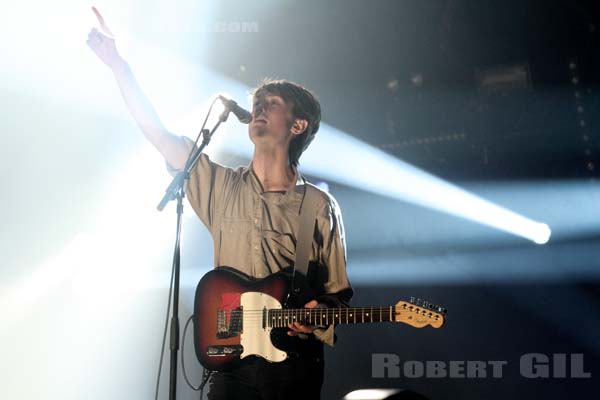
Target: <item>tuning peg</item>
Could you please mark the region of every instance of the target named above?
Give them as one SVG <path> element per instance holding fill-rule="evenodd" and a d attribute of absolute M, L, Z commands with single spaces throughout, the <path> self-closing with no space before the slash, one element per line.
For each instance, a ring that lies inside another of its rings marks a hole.
<path fill-rule="evenodd" d="M 440 306 L 436 306 L 437 313 L 438 312 L 444 314 L 446 314 L 447 313 L 447 309 Z"/>
<path fill-rule="evenodd" d="M 415 297 L 411 296 L 409 302 L 414 304 L 415 302 Z"/>

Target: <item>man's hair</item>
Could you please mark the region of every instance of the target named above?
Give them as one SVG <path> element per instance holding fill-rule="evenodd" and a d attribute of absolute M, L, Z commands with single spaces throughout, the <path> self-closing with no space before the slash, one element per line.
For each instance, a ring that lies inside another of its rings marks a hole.
<path fill-rule="evenodd" d="M 287 103 L 292 105 L 292 113 L 294 119 L 302 119 L 307 120 L 308 124 L 303 134 L 295 135 L 290 143 L 288 154 L 290 163 L 297 168 L 300 156 L 312 141 L 320 126 L 321 112 L 320 103 L 312 92 L 298 84 L 285 80 L 277 80 L 266 78 L 252 93 L 253 97 L 262 96 L 268 93 L 280 96 Z"/>

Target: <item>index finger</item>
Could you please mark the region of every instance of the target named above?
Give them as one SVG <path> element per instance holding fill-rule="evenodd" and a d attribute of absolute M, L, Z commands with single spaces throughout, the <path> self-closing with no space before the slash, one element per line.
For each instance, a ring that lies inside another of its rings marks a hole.
<path fill-rule="evenodd" d="M 114 36 L 111 31 L 106 24 L 103 17 L 102 16 L 97 9 L 93 6 L 92 5 L 92 9 L 97 18 L 100 25 L 103 30 L 112 37 L 114 37 Z"/>
<path fill-rule="evenodd" d="M 315 308 L 318 304 L 317 300 L 313 299 L 304 305 L 305 308 Z"/>

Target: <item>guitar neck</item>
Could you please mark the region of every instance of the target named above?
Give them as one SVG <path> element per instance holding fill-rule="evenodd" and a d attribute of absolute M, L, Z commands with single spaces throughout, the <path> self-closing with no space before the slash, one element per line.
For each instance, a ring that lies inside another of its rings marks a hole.
<path fill-rule="evenodd" d="M 266 311 L 269 326 L 275 328 L 287 327 L 290 323 L 297 322 L 307 325 L 324 326 L 332 324 L 356 324 L 367 323 L 390 322 L 395 320 L 395 306 L 384 306 L 382 307 L 364 307 L 342 308 L 324 308 L 302 309 L 271 309 Z"/>

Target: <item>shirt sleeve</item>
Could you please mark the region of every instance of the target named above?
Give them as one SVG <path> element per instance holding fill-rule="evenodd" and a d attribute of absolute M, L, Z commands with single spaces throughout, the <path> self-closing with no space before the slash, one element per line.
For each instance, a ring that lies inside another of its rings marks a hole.
<path fill-rule="evenodd" d="M 328 273 L 326 282 L 324 284 L 324 292 L 322 301 L 332 307 L 348 306 L 352 296 L 352 289 L 347 276 L 346 267 L 347 262 L 346 253 L 346 242 L 342 216 L 337 202 L 332 196 L 328 195 L 329 200 L 318 214 L 316 231 L 317 241 L 320 244 L 318 254 L 320 264 L 326 266 Z"/>
<path fill-rule="evenodd" d="M 317 215 L 316 239 L 319 244 L 319 264 L 326 266 L 328 272 L 323 294 L 317 297 L 317 301 L 331 308 L 348 307 L 353 294 L 353 291 L 348 279 L 346 269 L 346 243 L 342 215 L 336 200 L 328 194 L 329 199 Z M 317 339 L 331 346 L 335 343 L 334 326 L 330 325 L 325 329 L 318 328 L 313 331 Z"/>
<path fill-rule="evenodd" d="M 217 216 L 225 194 L 233 174 L 233 170 L 210 160 L 209 156 L 203 153 L 198 160 L 197 164 L 190 173 L 189 180 L 186 181 L 186 195 L 190 204 L 200 219 L 209 230 L 212 233 L 215 228 L 215 216 Z M 180 137 L 190 151 L 194 148 L 194 142 L 190 139 L 186 137 Z M 174 175 L 180 171 L 167 164 L 167 168 L 170 174 Z"/>

